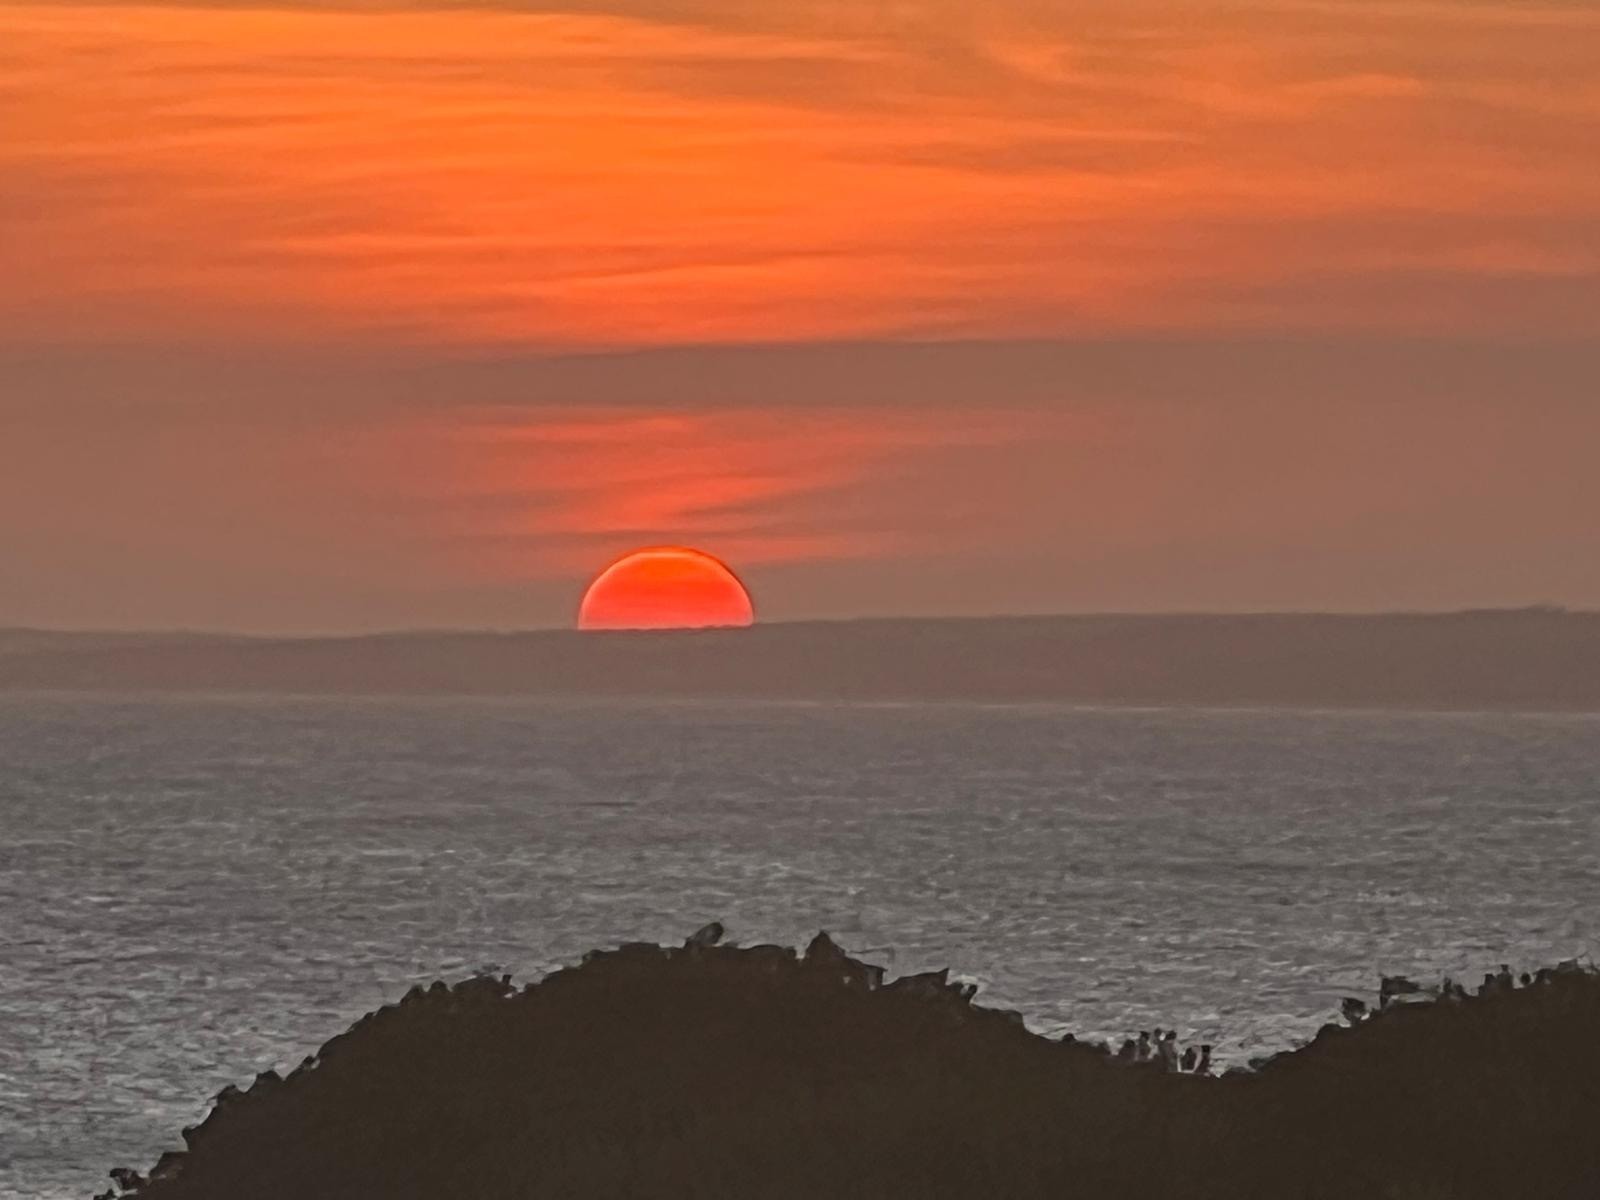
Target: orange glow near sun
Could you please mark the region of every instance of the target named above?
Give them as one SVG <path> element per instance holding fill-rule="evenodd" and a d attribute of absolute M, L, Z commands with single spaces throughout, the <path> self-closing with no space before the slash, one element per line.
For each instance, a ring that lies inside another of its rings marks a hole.
<path fill-rule="evenodd" d="M 753 605 L 746 589 L 734 573 L 716 557 L 688 547 L 668 546 L 637 550 L 612 563 L 590 584 L 579 609 L 580 630 L 661 629 L 750 626 L 754 621 Z"/>

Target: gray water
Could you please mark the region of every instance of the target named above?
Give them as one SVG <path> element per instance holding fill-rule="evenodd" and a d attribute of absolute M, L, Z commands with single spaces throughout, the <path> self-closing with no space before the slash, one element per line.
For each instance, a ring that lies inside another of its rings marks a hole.
<path fill-rule="evenodd" d="M 740 940 L 800 943 L 820 928 L 899 973 L 946 965 L 982 985 L 984 1002 L 1023 1010 L 1033 1028 L 1112 1039 L 1155 1024 L 1218 1043 L 1229 1062 L 1292 1045 L 1332 1018 L 1342 994 L 1371 992 L 1380 971 L 1476 979 L 1505 960 L 1521 968 L 1592 953 L 1600 923 L 1600 722 L 1590 718 L 1048 709 L 1043 707 L 565 704 L 520 701 L 132 700 L 11 697 L 0 712 L 0 1197 L 84 1197 L 102 1188 L 111 1165 L 149 1166 L 224 1084 L 293 1065 L 357 1017 L 419 982 L 492 968 L 532 979 L 596 947 L 631 939 L 676 940 L 715 916 Z"/>

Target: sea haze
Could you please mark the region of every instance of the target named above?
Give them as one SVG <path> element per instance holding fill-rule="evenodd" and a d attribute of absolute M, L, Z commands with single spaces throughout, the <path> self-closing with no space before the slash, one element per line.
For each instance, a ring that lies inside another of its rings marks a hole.
<path fill-rule="evenodd" d="M 1372 992 L 1380 971 L 1475 979 L 1505 960 L 1520 968 L 1592 952 L 1600 911 L 1600 721 L 1593 717 L 1108 709 L 962 704 L 831 704 L 501 699 L 99 698 L 11 694 L 0 706 L 0 1196 L 82 1198 L 118 1163 L 147 1164 L 202 1115 L 219 1087 L 293 1065 L 360 1015 L 417 983 L 486 969 L 532 979 L 619 940 L 675 940 L 716 917 L 740 940 L 799 943 L 820 928 L 896 973 L 946 966 L 982 985 L 982 1002 L 1022 1009 L 1033 1028 L 1109 1039 L 1158 1024 L 1219 1045 L 1231 1064 L 1296 1043 L 1333 1018 L 1341 995 Z"/>

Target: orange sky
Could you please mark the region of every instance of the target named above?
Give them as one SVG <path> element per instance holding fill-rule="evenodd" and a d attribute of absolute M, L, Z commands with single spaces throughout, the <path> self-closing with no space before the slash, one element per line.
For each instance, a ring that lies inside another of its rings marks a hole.
<path fill-rule="evenodd" d="M 90 6 L 60 1 L 0 9 L 0 623 L 346 629 L 394 624 L 559 624 L 585 572 L 637 542 L 702 543 L 748 573 L 766 614 L 1556 602 L 1600 604 L 1595 540 L 1600 491 L 1572 450 L 1600 437 L 1596 339 L 1600 331 L 1600 10 L 1588 1 L 1400 0 L 1044 0 L 742 3 L 689 0 L 487 4 Z"/>

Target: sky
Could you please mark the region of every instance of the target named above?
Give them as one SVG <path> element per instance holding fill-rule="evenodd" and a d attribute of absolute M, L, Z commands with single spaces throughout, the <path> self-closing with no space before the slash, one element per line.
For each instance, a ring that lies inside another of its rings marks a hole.
<path fill-rule="evenodd" d="M 1600 9 L 1589 0 L 893 0 L 584 0 L 490 3 L 0 3 L 0 627 L 218 629 L 276 633 L 570 625 L 585 582 L 625 550 L 668 541 L 718 553 L 747 580 L 762 619 L 1043 612 L 1431 609 L 1544 603 L 1600 607 Z"/>

